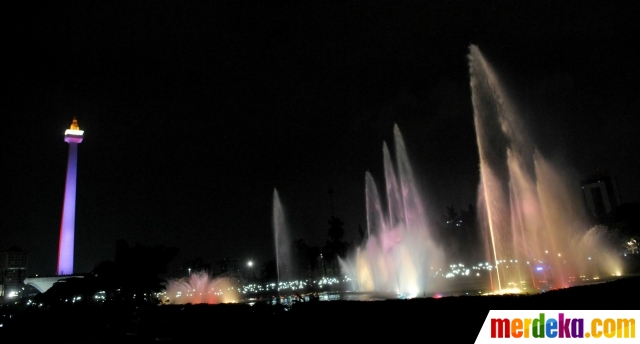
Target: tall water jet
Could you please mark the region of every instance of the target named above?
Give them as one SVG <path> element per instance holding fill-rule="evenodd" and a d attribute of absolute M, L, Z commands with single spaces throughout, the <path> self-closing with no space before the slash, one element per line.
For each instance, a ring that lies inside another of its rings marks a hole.
<path fill-rule="evenodd" d="M 433 240 L 430 231 L 424 200 L 419 191 L 399 127 L 394 125 L 395 163 L 392 159 L 387 143 L 383 143 L 384 187 L 386 202 L 382 198 L 373 177 L 369 172 L 365 172 L 365 190 L 368 240 L 350 257 L 339 260 L 344 274 L 352 278 L 352 286 L 355 291 L 375 292 L 391 292 L 411 296 L 421 295 L 434 291 L 435 275 L 444 260 L 442 251 Z"/>
<path fill-rule="evenodd" d="M 620 274 L 620 265 L 614 254 L 593 231 L 588 231 L 584 208 L 579 197 L 579 187 L 574 187 L 564 172 L 542 156 L 535 146 L 492 67 L 483 56 L 477 46 L 471 44 L 469 56 L 470 82 L 477 142 L 480 160 L 480 184 L 478 188 L 478 209 L 487 244 L 489 258 L 495 268 L 492 277 L 493 290 L 499 291 L 532 286 L 536 288 L 565 287 L 580 279 L 593 278 L 601 274 Z M 598 259 L 598 269 L 593 270 L 593 259 Z"/>
<path fill-rule="evenodd" d="M 277 271 L 277 280 L 278 290 L 281 281 L 286 281 L 291 280 L 293 274 L 290 247 L 291 243 L 285 218 L 285 213 L 277 191 L 278 190 L 274 189 L 273 200 L 273 226 L 275 246 Z"/>

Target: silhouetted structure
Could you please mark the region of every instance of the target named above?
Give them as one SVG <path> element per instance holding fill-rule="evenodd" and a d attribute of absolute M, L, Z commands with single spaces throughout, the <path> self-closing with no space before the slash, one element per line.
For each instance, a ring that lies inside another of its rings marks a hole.
<path fill-rule="evenodd" d="M 582 190 L 585 203 L 590 215 L 595 218 L 599 219 L 608 214 L 622 203 L 620 197 L 618 188 L 615 179 L 605 173 L 597 172 L 581 182 Z"/>
<path fill-rule="evenodd" d="M 20 297 L 24 286 L 24 280 L 27 275 L 28 254 L 16 246 L 12 246 L 7 250 L 0 253 L 0 284 L 2 287 L 0 290 L 0 296 L 5 300 L 11 298 L 15 298 Z"/>

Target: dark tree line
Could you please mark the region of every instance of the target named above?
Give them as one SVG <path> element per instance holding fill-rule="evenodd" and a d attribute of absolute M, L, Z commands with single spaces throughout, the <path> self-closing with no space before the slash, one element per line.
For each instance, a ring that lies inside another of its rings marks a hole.
<path fill-rule="evenodd" d="M 292 242 L 292 259 L 294 263 L 295 276 L 301 279 L 316 279 L 324 277 L 337 277 L 341 275 L 339 258 L 345 258 L 367 240 L 366 231 L 362 226 L 357 227 L 359 235 L 356 242 L 348 242 L 343 240 L 345 234 L 344 223 L 339 217 L 331 216 L 328 221 L 327 240 L 323 246 L 311 246 L 302 239 L 297 239 Z M 485 252 L 484 243 L 477 219 L 476 207 L 471 204 L 467 208 L 458 210 L 453 206 L 446 207 L 445 211 L 435 223 L 432 233 L 435 239 L 444 250 L 449 261 L 458 263 L 473 264 L 484 259 Z M 263 269 L 262 277 L 265 281 L 272 277 L 275 281 L 275 268 L 270 276 L 267 269 Z M 275 262 L 271 263 L 275 267 Z"/>
<path fill-rule="evenodd" d="M 360 239 L 357 243 L 349 242 L 343 240 L 345 234 L 344 223 L 339 217 L 331 216 L 328 221 L 327 240 L 323 246 L 311 245 L 300 238 L 292 241 L 291 254 L 293 274 L 298 279 L 307 279 L 316 280 L 325 277 L 337 277 L 341 275 L 340 271 L 339 258 L 345 258 L 352 249 L 364 239 L 364 231 L 361 226 L 359 227 Z M 276 277 L 275 261 L 268 261 L 263 267 L 259 279 L 263 282 L 275 281 Z"/>
<path fill-rule="evenodd" d="M 474 264 L 484 258 L 484 243 L 477 219 L 477 208 L 470 203 L 466 209 L 456 210 L 453 205 L 447 206 L 445 212 L 436 224 L 436 239 L 444 250 L 448 260 L 452 263 L 457 263 Z"/>
<path fill-rule="evenodd" d="M 624 253 L 635 255 L 640 253 L 640 203 L 626 203 L 617 207 L 610 212 L 592 219 L 591 226 L 600 225 L 605 226 L 612 237 L 613 243 L 618 250 Z"/>
<path fill-rule="evenodd" d="M 115 259 L 111 261 L 104 261 L 95 266 L 91 273 L 85 275 L 81 278 L 70 278 L 57 281 L 47 292 L 36 295 L 36 302 L 52 305 L 79 304 L 95 302 L 96 293 L 103 292 L 105 304 L 155 304 L 159 302 L 155 296 L 155 294 L 164 290 L 164 284 L 166 280 L 162 277 L 167 273 L 169 263 L 174 259 L 178 252 L 178 248 L 160 245 L 154 246 L 147 246 L 137 243 L 131 247 L 125 240 L 117 240 Z"/>

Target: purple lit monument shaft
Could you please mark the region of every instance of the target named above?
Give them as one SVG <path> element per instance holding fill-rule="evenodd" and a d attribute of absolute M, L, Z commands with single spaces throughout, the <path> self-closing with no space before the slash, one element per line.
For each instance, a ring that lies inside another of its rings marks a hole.
<path fill-rule="evenodd" d="M 73 274 L 74 244 L 75 218 L 76 196 L 77 163 L 78 149 L 78 144 L 82 142 L 83 136 L 83 131 L 80 131 L 75 117 L 70 129 L 65 132 L 65 142 L 69 143 L 69 153 L 67 169 L 65 192 L 63 210 L 60 233 L 57 273 L 59 275 L 68 275 Z"/>

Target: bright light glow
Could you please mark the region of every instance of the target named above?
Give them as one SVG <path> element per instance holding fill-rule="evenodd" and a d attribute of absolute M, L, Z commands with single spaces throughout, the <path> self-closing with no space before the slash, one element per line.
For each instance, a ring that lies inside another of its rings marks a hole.
<path fill-rule="evenodd" d="M 417 184 L 399 127 L 395 124 L 393 132 L 395 151 L 394 158 L 386 142 L 382 149 L 384 173 L 381 186 L 370 172 L 365 172 L 365 201 L 367 217 L 369 224 L 367 241 L 362 243 L 358 250 L 343 260 L 339 260 L 341 270 L 354 279 L 350 289 L 360 291 L 384 291 L 395 290 L 405 295 L 412 295 L 428 291 L 435 286 L 435 281 L 430 276 L 430 266 L 444 266 L 444 253 L 433 238 L 425 208 L 425 203 Z"/>
<path fill-rule="evenodd" d="M 239 296 L 233 290 L 234 279 L 221 277 L 214 278 L 203 271 L 191 274 L 188 278 L 174 279 L 169 280 L 163 300 L 163 302 L 170 304 L 185 304 L 189 303 L 196 304 L 209 304 L 228 303 L 237 301 Z M 230 292 L 222 292 L 223 288 Z"/>
<path fill-rule="evenodd" d="M 83 136 L 84 131 L 83 130 L 79 130 L 67 129 L 65 132 L 65 137 L 66 135 L 79 136 Z"/>
<path fill-rule="evenodd" d="M 497 295 L 514 294 L 518 294 L 522 293 L 522 290 L 518 288 L 505 288 L 498 292 L 489 292 L 482 295 Z"/>

